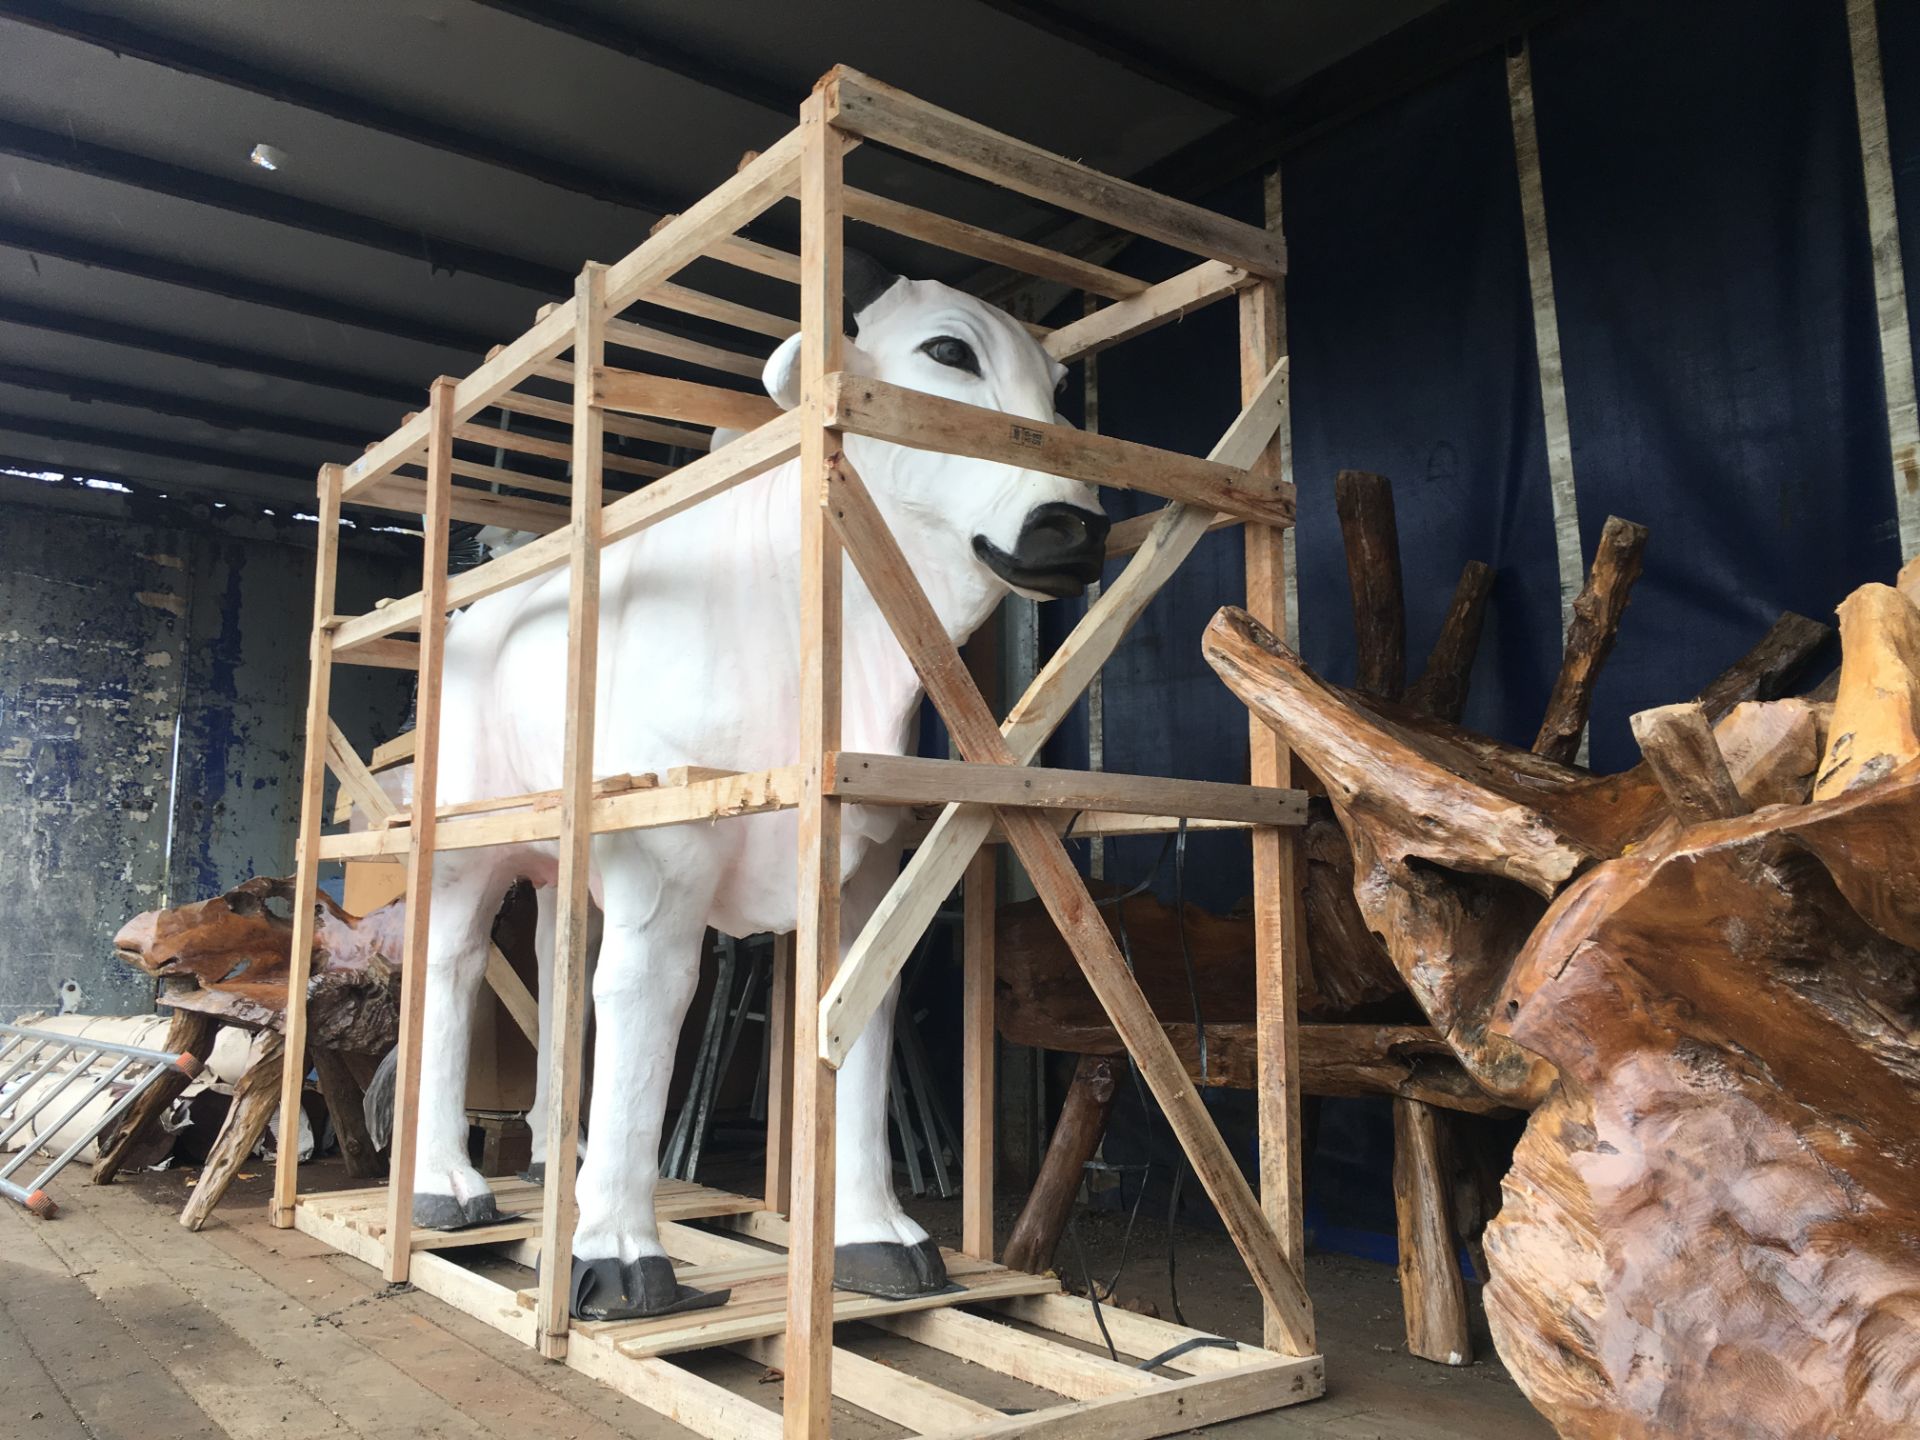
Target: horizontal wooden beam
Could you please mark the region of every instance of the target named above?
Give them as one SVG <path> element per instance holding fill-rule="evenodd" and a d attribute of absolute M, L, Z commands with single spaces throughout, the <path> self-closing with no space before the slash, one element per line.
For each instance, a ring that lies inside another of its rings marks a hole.
<path fill-rule="evenodd" d="M 605 415 L 602 422 L 606 433 L 697 451 L 709 448 L 710 436 L 700 431 L 617 415 Z M 528 395 L 518 391 L 509 391 L 498 397 L 495 404 L 499 409 L 561 423 L 571 424 L 572 408 L 569 401 Z M 572 384 L 572 366 L 563 362 L 556 362 L 556 368 L 563 371 L 565 383 Z"/>
<path fill-rule="evenodd" d="M 959 254 L 1119 300 L 1148 290 L 1148 283 L 1078 258 L 988 230 L 882 196 L 850 188 L 844 191 L 844 211 L 849 218 Z"/>
<path fill-rule="evenodd" d="M 635 322 L 614 318 L 606 323 L 606 340 L 608 345 L 662 356 L 700 367 L 758 380 L 764 367 L 764 359 L 751 354 L 684 338 Z"/>
<path fill-rule="evenodd" d="M 1162 515 L 1162 511 L 1154 510 L 1113 523 L 1107 537 L 1106 553 L 1109 560 L 1135 552 L 1144 544 Z M 1207 533 L 1241 523 L 1238 517 L 1218 513 L 1206 528 Z"/>
<path fill-rule="evenodd" d="M 1199 309 L 1256 282 L 1257 278 L 1244 269 L 1210 260 L 1052 331 L 1041 343 L 1050 355 L 1064 364 L 1091 355 Z"/>
<path fill-rule="evenodd" d="M 829 757 L 827 791 L 846 801 L 879 804 L 981 803 L 1073 811 L 1096 809 L 1142 815 L 1168 815 L 1242 822 L 1257 825 L 1302 825 L 1307 817 L 1304 791 L 1078 770 L 968 763 L 950 760 L 843 751 Z"/>
<path fill-rule="evenodd" d="M 477 444 L 555 460 L 571 461 L 573 447 L 566 441 L 544 439 L 526 434 L 473 423 L 465 423 L 454 426 L 454 440 Z M 668 474 L 673 467 L 660 462 L 641 460 L 605 453 L 602 458 L 603 469 L 653 478 Z"/>
<path fill-rule="evenodd" d="M 500 496 L 457 487 L 453 491 L 448 511 L 454 519 L 546 534 L 566 525 L 569 511 L 563 506 L 515 496 Z M 388 474 L 356 498 L 356 504 L 418 517 L 425 512 L 426 480 L 410 475 Z"/>
<path fill-rule="evenodd" d="M 638 297 L 644 303 L 700 317 L 739 329 L 781 340 L 799 330 L 799 322 L 706 294 L 675 283 L 665 282 L 654 285 Z"/>
<path fill-rule="evenodd" d="M 794 808 L 801 788 L 799 766 L 790 766 L 705 780 L 678 787 L 639 788 L 596 797 L 590 806 L 593 833 L 658 827 Z M 557 791 L 505 798 L 503 802 L 530 806 L 503 813 L 457 817 L 436 825 L 435 846 L 437 851 L 552 840 L 559 836 L 561 818 Z M 408 826 L 321 837 L 320 857 L 329 860 L 396 858 L 405 857 L 410 843 Z M 553 805 L 541 805 L 551 795 Z"/>
<path fill-rule="evenodd" d="M 333 657 L 336 662 L 368 667 L 409 670 L 417 672 L 419 667 L 419 648 L 416 642 L 389 638 L 367 642 L 349 654 Z"/>
<path fill-rule="evenodd" d="M 597 368 L 594 378 L 594 402 L 602 407 L 720 427 L 749 430 L 780 416 L 781 409 L 767 396 L 611 367 Z"/>
<path fill-rule="evenodd" d="M 1289 526 L 1294 519 L 1294 487 L 1250 474 L 1244 469 L 1056 424 L 1031 421 L 841 371 L 827 377 L 827 426 L 896 443 L 1034 469 L 1091 483 L 1144 491 L 1268 525 Z"/>
<path fill-rule="evenodd" d="M 826 78 L 827 119 L 840 129 L 1033 198 L 1198 255 L 1236 265 L 1266 278 L 1286 273 L 1285 248 L 1278 235 L 1099 172 L 929 104 L 845 67 L 838 67 Z"/>
<path fill-rule="evenodd" d="M 796 413 L 783 413 L 776 419 L 642 489 L 604 507 L 603 544 L 625 538 L 791 459 L 798 453 L 799 422 Z M 446 590 L 449 608 L 460 607 L 565 565 L 571 550 L 571 525 L 553 529 L 541 538 L 451 579 Z M 337 658 L 371 639 L 418 627 L 422 600 L 417 591 L 371 613 L 342 621 L 335 632 L 334 653 Z M 485 503 L 503 503 L 490 496 Z"/>

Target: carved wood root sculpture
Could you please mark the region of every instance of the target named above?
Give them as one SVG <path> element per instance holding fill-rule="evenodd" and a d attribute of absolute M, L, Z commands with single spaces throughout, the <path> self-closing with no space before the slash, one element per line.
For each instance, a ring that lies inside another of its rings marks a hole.
<path fill-rule="evenodd" d="M 1567 1437 L 1888 1437 L 1920 1434 L 1920 750 L 1920 611 L 1893 587 L 1866 586 L 1841 607 L 1843 663 L 1834 704 L 1796 700 L 1740 704 L 1712 731 L 1707 706 L 1668 707 L 1636 717 L 1646 762 L 1621 776 L 1600 777 L 1330 688 L 1242 611 L 1221 611 L 1204 646 L 1221 677 L 1324 781 L 1355 856 L 1355 899 L 1428 1015 L 1482 1085 L 1533 1112 L 1487 1237 L 1489 1319 L 1502 1357 L 1527 1395 Z"/>

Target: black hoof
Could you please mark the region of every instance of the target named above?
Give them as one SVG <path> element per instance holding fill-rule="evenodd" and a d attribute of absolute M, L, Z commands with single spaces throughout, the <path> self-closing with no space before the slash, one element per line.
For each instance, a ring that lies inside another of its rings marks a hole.
<path fill-rule="evenodd" d="M 839 1288 L 885 1298 L 902 1299 L 951 1290 L 939 1249 L 930 1239 L 911 1246 L 895 1242 L 870 1242 L 836 1246 L 834 1284 Z"/>
<path fill-rule="evenodd" d="M 418 1193 L 414 1196 L 412 1214 L 414 1227 L 442 1231 L 453 1231 L 499 1223 L 505 1218 L 498 1209 L 492 1192 L 485 1192 L 464 1203 L 451 1194 Z"/>
<path fill-rule="evenodd" d="M 546 1169 L 545 1161 L 534 1161 L 529 1164 L 528 1168 L 518 1174 L 521 1180 L 537 1185 L 544 1185 Z"/>
<path fill-rule="evenodd" d="M 610 1257 L 588 1261 L 575 1256 L 572 1260 L 570 1312 L 574 1318 L 589 1321 L 624 1320 L 668 1315 L 720 1306 L 730 1297 L 730 1290 L 703 1292 L 676 1283 L 670 1261 L 665 1256 L 645 1256 L 626 1264 Z"/>

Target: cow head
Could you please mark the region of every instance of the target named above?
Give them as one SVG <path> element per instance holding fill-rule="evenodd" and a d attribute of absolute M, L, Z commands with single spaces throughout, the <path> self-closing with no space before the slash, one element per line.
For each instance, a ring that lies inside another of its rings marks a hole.
<path fill-rule="evenodd" d="M 969 630 L 1007 588 L 1042 596 L 1075 596 L 1100 577 L 1108 525 L 1093 487 L 1044 472 L 848 436 L 845 449 L 944 616 Z M 843 347 L 846 371 L 1031 420 L 1056 423 L 1055 393 L 1066 372 L 1006 311 L 939 282 L 905 280 L 850 250 L 846 267 L 847 309 L 858 331 Z M 788 409 L 799 401 L 799 336 L 781 344 L 765 366 L 766 389 Z"/>

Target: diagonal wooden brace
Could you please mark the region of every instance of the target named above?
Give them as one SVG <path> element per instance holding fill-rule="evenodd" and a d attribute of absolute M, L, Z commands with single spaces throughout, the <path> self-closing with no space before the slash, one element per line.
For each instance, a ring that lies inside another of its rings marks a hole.
<path fill-rule="evenodd" d="M 841 963 L 824 998 L 821 1019 L 821 1056 L 838 1068 L 993 825 L 993 809 L 983 805 L 947 805 Z M 1150 533 L 1122 574 L 1107 586 L 998 729 L 1016 764 L 1030 763 L 1152 599 L 1217 520 L 1210 508 L 1171 504 L 1161 511 Z M 1210 454 L 1212 460 L 1245 469 L 1263 453 L 1285 412 L 1288 361 L 1282 357 Z"/>
<path fill-rule="evenodd" d="M 1305 1290 L 1166 1034 L 1134 978 L 1060 840 L 1044 817 L 1026 808 L 1000 807 L 999 819 L 1037 891 L 1156 1098 L 1265 1299 L 1280 1320 L 1290 1354 L 1311 1353 L 1313 1329 Z M 969 762 L 1014 765 L 1019 763 L 870 495 L 843 455 L 829 469 L 827 501 L 830 519 L 965 757 Z"/>

